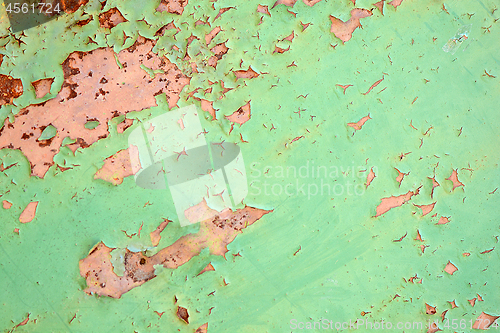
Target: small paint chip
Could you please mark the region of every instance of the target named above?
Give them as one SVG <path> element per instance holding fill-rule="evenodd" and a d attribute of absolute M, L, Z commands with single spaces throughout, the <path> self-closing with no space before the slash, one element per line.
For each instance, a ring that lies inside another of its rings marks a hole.
<path fill-rule="evenodd" d="M 207 333 L 208 327 L 208 322 L 202 325 L 197 329 L 196 329 L 195 333 Z"/>
<path fill-rule="evenodd" d="M 430 213 L 433 209 L 436 203 L 435 201 L 434 203 L 426 205 L 414 205 L 417 207 L 421 209 L 422 211 L 422 216 L 424 216 Z"/>
<path fill-rule="evenodd" d="M 40 79 L 35 81 L 31 83 L 35 90 L 35 94 L 37 99 L 43 98 L 43 97 L 49 93 L 50 93 L 51 86 L 54 81 L 54 78 L 47 78 L 43 79 Z"/>
<path fill-rule="evenodd" d="M 366 187 L 368 187 L 376 176 L 376 175 L 373 170 L 373 167 L 372 167 L 369 172 L 367 176 Z"/>
<path fill-rule="evenodd" d="M 154 311 L 159 317 L 160 319 L 165 312 L 164 311 L 162 312 Z"/>
<path fill-rule="evenodd" d="M 331 15 L 330 16 L 331 24 L 332 22 L 330 31 L 338 38 L 344 43 L 348 41 L 352 38 L 352 34 L 356 28 L 361 27 L 360 19 L 368 17 L 372 15 L 372 13 L 370 10 L 358 8 L 354 8 L 351 12 L 351 16 L 349 20 L 345 22 Z"/>
<path fill-rule="evenodd" d="M 233 71 L 238 81 L 238 79 L 241 79 L 247 78 L 249 79 L 258 77 L 260 74 L 256 72 L 249 66 L 247 70 L 241 70 Z"/>
<path fill-rule="evenodd" d="M 415 192 L 409 191 L 405 194 L 383 198 L 381 199 L 381 203 L 377 206 L 376 210 L 376 214 L 375 217 L 381 216 L 382 215 L 391 209 L 402 205 L 411 199 L 411 197 L 419 193 L 417 189 Z"/>
<path fill-rule="evenodd" d="M 393 6 L 395 9 L 396 11 L 397 9 L 397 7 L 400 6 L 403 1 L 404 0 L 393 0 L 388 3 L 388 4 Z"/>
<path fill-rule="evenodd" d="M 447 217 L 441 216 L 439 219 L 437 224 L 439 225 L 441 224 L 445 224 L 450 222 L 449 217 Z"/>
<path fill-rule="evenodd" d="M 201 270 L 197 275 L 198 276 L 208 271 L 215 271 L 215 269 L 211 263 L 209 263 L 206 267 Z"/>
<path fill-rule="evenodd" d="M 168 224 L 169 223 L 173 221 L 166 219 L 164 219 L 164 221 L 160 223 L 160 224 L 155 230 L 150 233 L 150 236 L 152 244 L 154 247 L 158 246 L 159 243 L 161 239 L 161 232 L 165 229 Z"/>
<path fill-rule="evenodd" d="M 188 311 L 186 308 L 179 306 L 178 306 L 176 315 L 177 313 L 178 318 L 185 322 L 187 324 L 189 324 L 189 316 Z"/>
<path fill-rule="evenodd" d="M 453 185 L 453 187 L 452 191 L 453 191 L 458 187 L 464 186 L 464 184 L 458 180 L 458 173 L 456 169 L 452 171 L 452 173 L 449 178 L 445 178 L 448 180 L 452 181 Z"/>
<path fill-rule="evenodd" d="M 250 100 L 248 103 L 242 106 L 236 111 L 232 114 L 226 117 L 228 120 L 234 123 L 237 123 L 241 125 L 248 121 L 251 117 L 251 111 Z"/>
<path fill-rule="evenodd" d="M 257 12 L 259 13 L 266 14 L 270 16 L 271 16 L 271 15 L 269 11 L 268 6 L 262 5 L 259 4 L 257 7 Z"/>
<path fill-rule="evenodd" d="M 437 314 L 436 313 L 436 307 L 434 307 L 426 303 L 425 302 L 426 310 L 426 314 L 431 315 Z"/>
<path fill-rule="evenodd" d="M 34 202 L 30 202 L 26 207 L 21 214 L 19 218 L 19 221 L 22 223 L 27 223 L 31 222 L 34 218 L 35 216 L 38 203 L 38 201 Z"/>
<path fill-rule="evenodd" d="M 356 130 L 360 130 L 364 124 L 365 124 L 367 120 L 372 119 L 369 114 L 359 120 L 358 122 L 354 123 L 348 123 L 347 126 L 349 126 L 355 129 Z"/>
<path fill-rule="evenodd" d="M 451 275 L 452 275 L 459 269 L 456 266 L 449 261 L 448 262 L 445 267 L 444 270 L 446 272 L 450 274 Z"/>
<path fill-rule="evenodd" d="M 2 204 L 4 209 L 10 209 L 12 207 L 12 203 L 6 200 L 3 200 Z"/>

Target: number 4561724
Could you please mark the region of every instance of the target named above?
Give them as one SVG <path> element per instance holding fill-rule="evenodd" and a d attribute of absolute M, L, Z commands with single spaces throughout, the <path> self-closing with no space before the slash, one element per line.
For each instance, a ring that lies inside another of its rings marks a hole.
<path fill-rule="evenodd" d="M 35 5 L 34 3 L 30 4 L 24 3 L 9 3 L 6 8 L 7 13 L 11 14 L 12 13 L 16 14 L 23 13 L 23 14 L 34 13 L 37 9 L 41 13 L 50 14 L 57 13 L 61 12 L 58 2 L 54 7 L 51 3 L 39 3 Z"/>

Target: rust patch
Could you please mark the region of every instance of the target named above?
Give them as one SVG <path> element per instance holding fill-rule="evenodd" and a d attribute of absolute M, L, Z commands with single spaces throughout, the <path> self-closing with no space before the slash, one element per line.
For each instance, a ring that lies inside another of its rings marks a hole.
<path fill-rule="evenodd" d="M 426 303 L 425 302 L 426 310 L 426 314 L 431 315 L 437 314 L 436 313 L 436 307 L 434 307 Z"/>
<path fill-rule="evenodd" d="M 251 113 L 250 100 L 249 102 L 242 106 L 236 111 L 232 114 L 226 117 L 228 120 L 234 123 L 237 123 L 241 125 L 246 122 L 251 118 Z"/>
<path fill-rule="evenodd" d="M 58 1 L 55 1 L 60 3 L 63 10 L 67 13 L 73 13 L 77 11 L 80 7 L 88 3 L 88 0 L 56 0 Z"/>
<path fill-rule="evenodd" d="M 101 179 L 105 181 L 109 182 L 116 186 L 122 183 L 124 178 L 133 175 L 133 170 L 139 170 L 140 167 L 133 169 L 130 160 L 129 149 L 119 151 L 115 154 L 105 159 L 103 167 L 96 172 L 93 179 Z"/>
<path fill-rule="evenodd" d="M 453 191 L 458 187 L 464 186 L 464 184 L 458 180 L 458 173 L 456 169 L 452 171 L 452 173 L 449 178 L 445 178 L 448 180 L 452 181 L 453 185 L 453 187 L 452 191 Z"/>
<path fill-rule="evenodd" d="M 215 271 L 215 269 L 211 263 L 209 263 L 204 269 L 197 274 L 197 276 L 198 276 L 208 271 Z"/>
<path fill-rule="evenodd" d="M 223 43 L 218 44 L 209 50 L 214 53 L 214 56 L 210 57 L 208 61 L 208 65 L 213 67 L 216 68 L 218 60 L 222 59 L 222 56 L 226 54 L 230 48 L 226 47 L 225 42 Z"/>
<path fill-rule="evenodd" d="M 16 79 L 10 76 L 6 75 L 0 74 L 0 105 L 6 105 L 13 104 L 13 99 L 17 98 L 21 96 L 23 92 L 23 87 L 21 79 Z"/>
<path fill-rule="evenodd" d="M 156 9 L 156 11 L 161 12 L 167 11 L 168 12 L 174 14 L 180 15 L 183 13 L 184 7 L 188 4 L 188 0 L 162 0 L 159 5 Z"/>
<path fill-rule="evenodd" d="M 165 229 L 168 224 L 169 223 L 173 221 L 166 219 L 164 219 L 164 221 L 160 223 L 160 224 L 155 230 L 150 233 L 150 238 L 153 246 L 157 247 L 161 239 L 161 232 Z"/>
<path fill-rule="evenodd" d="M 212 120 L 217 120 L 216 117 L 216 109 L 214 109 L 213 105 L 213 101 L 209 101 L 207 100 L 201 99 L 201 109 L 206 112 L 207 112 L 212 116 Z"/>
<path fill-rule="evenodd" d="M 383 13 L 384 1 L 386 0 L 383 0 L 379 1 L 373 4 L 376 8 L 378 8 L 382 15 L 384 15 Z"/>
<path fill-rule="evenodd" d="M 269 11 L 268 6 L 264 5 L 260 5 L 260 3 L 257 7 L 257 12 L 259 13 L 266 14 L 270 16 L 271 16 L 270 12 Z"/>
<path fill-rule="evenodd" d="M 393 208 L 398 207 L 410 200 L 412 196 L 416 195 L 418 191 L 418 190 L 414 192 L 413 191 L 409 191 L 405 194 L 404 194 L 397 196 L 393 196 L 381 199 L 381 203 L 377 206 L 376 210 L 376 214 L 375 217 L 382 215 L 388 211 Z"/>
<path fill-rule="evenodd" d="M 113 28 L 119 24 L 127 21 L 121 13 L 116 7 L 114 7 L 103 13 L 99 15 L 99 22 L 101 27 L 112 29 Z"/>
<path fill-rule="evenodd" d="M 46 78 L 44 79 L 40 79 L 31 83 L 35 90 L 36 98 L 43 98 L 46 94 L 50 93 L 51 86 L 54 81 L 54 78 Z"/>
<path fill-rule="evenodd" d="M 209 45 L 213 38 L 222 30 L 220 26 L 217 26 L 209 33 L 205 35 L 205 41 L 206 45 Z"/>
<path fill-rule="evenodd" d="M 306 5 L 311 7 L 320 2 L 322 0 L 303 0 L 303 1 Z"/>
<path fill-rule="evenodd" d="M 241 70 L 233 71 L 237 79 L 247 78 L 249 79 L 258 77 L 260 74 L 256 72 L 255 72 L 249 65 L 248 70 Z"/>
<path fill-rule="evenodd" d="M 188 311 L 186 308 L 179 306 L 178 306 L 176 314 L 177 314 L 177 317 L 187 324 L 189 324 L 189 316 Z"/>
<path fill-rule="evenodd" d="M 22 223 L 27 223 L 31 222 L 34 218 L 35 216 L 38 203 L 38 201 L 34 202 L 30 202 L 26 207 L 21 214 L 19 218 L 19 221 Z"/>
<path fill-rule="evenodd" d="M 369 115 L 367 115 L 359 120 L 358 122 L 354 123 L 348 123 L 347 126 L 354 128 L 356 130 L 360 130 L 367 120 L 372 119 Z"/>
<path fill-rule="evenodd" d="M 397 7 L 400 6 L 403 1 L 404 0 L 393 0 L 391 1 L 387 4 L 392 5 L 397 11 Z"/>
<path fill-rule="evenodd" d="M 211 254 L 224 256 L 227 251 L 227 244 L 231 243 L 237 235 L 241 233 L 243 229 L 252 224 L 271 211 L 263 210 L 247 206 L 234 212 L 227 209 L 214 217 L 201 222 L 198 233 L 185 235 L 180 238 L 173 244 L 163 249 L 151 257 L 146 256 L 140 252 L 131 252 L 127 248 L 124 257 L 125 272 L 123 276 L 117 276 L 113 271 L 113 267 L 110 261 L 112 249 L 100 242 L 92 249 L 87 257 L 81 260 L 79 264 L 81 276 L 85 278 L 87 283 L 86 293 L 120 298 L 122 294 L 154 278 L 155 265 L 162 265 L 166 268 L 174 269 L 184 264 L 200 253 L 202 249 L 208 247 Z"/>
<path fill-rule="evenodd" d="M 447 217 L 441 216 L 439 219 L 437 224 L 445 224 L 450 222 L 449 217 Z"/>
<path fill-rule="evenodd" d="M 402 182 L 405 176 L 409 175 L 409 171 L 408 173 L 402 173 L 399 169 L 395 168 L 394 168 L 398 173 L 398 177 L 397 175 L 396 180 L 399 184 L 399 186 L 401 186 L 401 182 Z"/>
<path fill-rule="evenodd" d="M 422 216 L 424 216 L 430 213 L 433 209 L 436 203 L 435 201 L 434 203 L 426 205 L 414 205 L 417 207 L 421 209 L 422 211 Z"/>
<path fill-rule="evenodd" d="M 272 7 L 273 8 L 278 5 L 282 4 L 286 6 L 293 7 L 298 0 L 277 0 Z"/>
<path fill-rule="evenodd" d="M 448 262 L 443 270 L 452 276 L 458 269 L 456 266 L 449 261 Z"/>
<path fill-rule="evenodd" d="M 352 34 L 357 27 L 362 27 L 360 19 L 368 17 L 372 15 L 371 11 L 366 9 L 356 8 L 351 11 L 351 18 L 345 22 L 331 15 L 330 14 L 331 26 L 331 32 L 344 43 L 352 38 Z"/>
<path fill-rule="evenodd" d="M 51 164 L 54 156 L 58 152 L 64 138 L 69 137 L 77 141 L 68 147 L 74 151 L 79 147 L 84 148 L 109 134 L 106 125 L 110 119 L 131 111 L 139 111 L 156 105 L 155 94 L 166 93 L 168 104 L 170 108 L 175 106 L 179 98 L 179 94 L 184 86 L 189 83 L 190 78 L 186 77 L 177 67 L 164 57 L 159 57 L 151 51 L 156 42 L 139 36 L 135 44 L 116 55 L 123 67 L 119 68 L 112 48 L 101 48 L 88 52 L 72 52 L 63 63 L 64 79 L 63 87 L 56 97 L 38 105 L 31 105 L 21 110 L 16 116 L 12 125 L 7 118 L 0 140 L 0 149 L 7 147 L 21 150 L 31 163 L 33 175 L 43 178 Z M 45 127 L 51 124 L 57 128 L 58 134 L 51 142 L 41 148 L 36 140 Z M 156 71 L 161 70 L 165 73 L 159 73 L 152 79 L 140 68 L 141 64 Z M 101 125 L 92 130 L 88 130 L 84 126 L 88 119 L 96 119 Z M 118 132 L 122 131 L 131 124 L 132 120 L 126 120 L 124 124 L 118 126 Z M 107 81 L 101 83 L 103 76 Z"/>
<path fill-rule="evenodd" d="M 489 328 L 500 316 L 495 316 L 482 312 L 478 317 L 472 327 L 474 329 L 478 329 L 485 330 Z"/>
<path fill-rule="evenodd" d="M 197 329 L 196 329 L 195 333 L 207 333 L 208 327 L 208 322 L 202 325 Z"/>
<path fill-rule="evenodd" d="M 369 172 L 367 176 L 366 187 L 368 187 L 376 176 L 373 170 L 373 167 L 372 167 Z"/>

